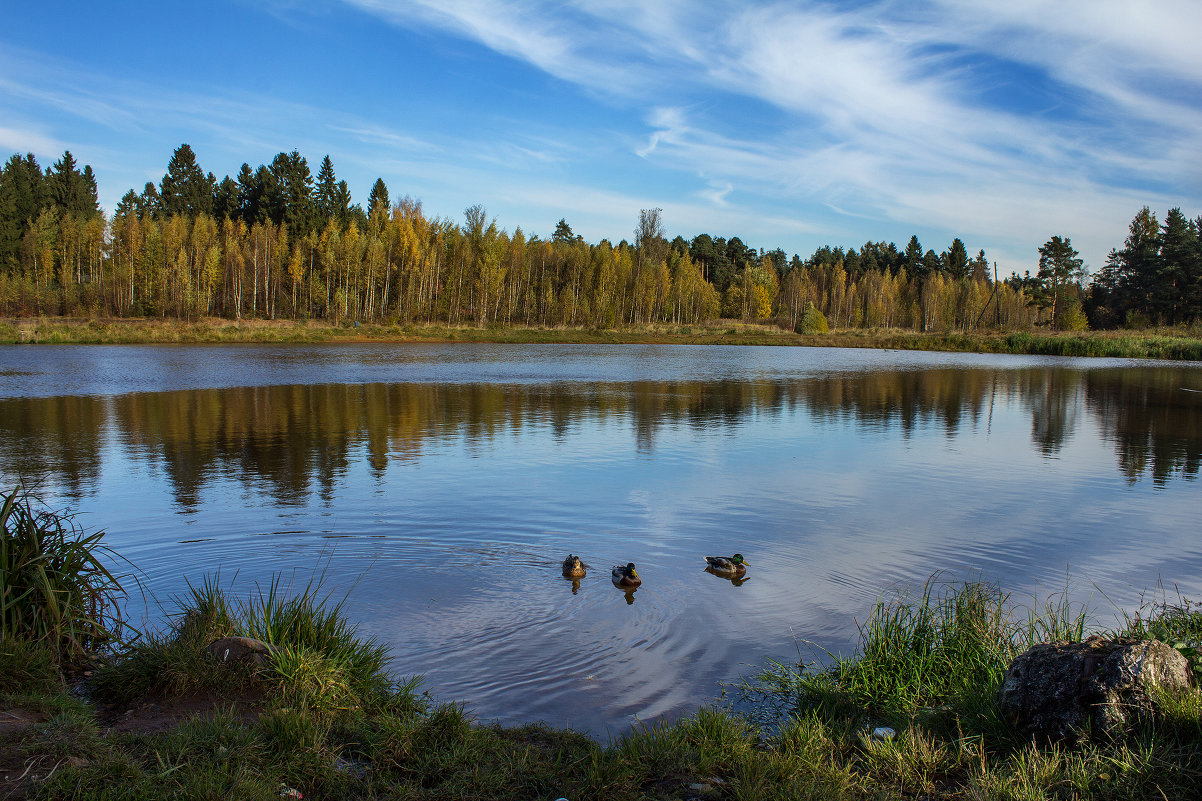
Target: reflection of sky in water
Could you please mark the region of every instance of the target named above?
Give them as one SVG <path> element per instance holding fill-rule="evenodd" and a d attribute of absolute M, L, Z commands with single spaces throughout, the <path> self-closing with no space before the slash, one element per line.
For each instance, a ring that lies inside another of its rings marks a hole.
<path fill-rule="evenodd" d="M 0 476 L 10 485 L 18 474 L 84 511 L 82 522 L 109 530 L 109 544 L 144 570 L 146 587 L 163 600 L 214 569 L 244 590 L 282 570 L 306 582 L 316 568 L 365 631 L 391 644 L 400 673 L 422 672 L 438 697 L 466 700 L 481 717 L 578 725 L 598 732 L 692 708 L 765 658 L 796 659 L 801 642 L 845 652 L 879 592 L 944 571 L 948 576 L 984 575 L 1022 598 L 1062 589 L 1066 571 L 1081 601 L 1097 588 L 1128 607 L 1160 579 L 1196 597 L 1202 587 L 1202 552 L 1196 538 L 1199 401 L 1177 389 L 1202 387 L 1198 366 L 1127 367 L 1115 362 L 781 348 L 463 346 L 263 348 L 0 348 Z M 701 555 L 744 552 L 753 566 L 741 587 L 703 572 Z M 645 582 L 630 604 L 608 581 L 609 566 L 634 560 Z M 592 569 L 574 596 L 557 567 L 568 550 L 580 554 Z M 205 393 L 181 389 L 226 386 L 260 387 Z M 1113 620 L 1096 593 L 1102 626 Z M 1157 481 L 1145 450 L 1161 460 Z"/>

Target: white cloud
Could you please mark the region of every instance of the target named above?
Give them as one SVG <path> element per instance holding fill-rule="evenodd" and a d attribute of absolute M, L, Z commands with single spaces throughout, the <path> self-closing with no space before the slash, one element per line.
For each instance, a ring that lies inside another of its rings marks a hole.
<path fill-rule="evenodd" d="M 44 157 L 56 156 L 69 148 L 53 137 L 36 130 L 6 126 L 0 126 L 0 150 L 22 154 L 29 153 Z"/>
<path fill-rule="evenodd" d="M 329 130 L 350 135 L 363 142 L 378 145 L 383 145 L 406 152 L 432 153 L 442 151 L 443 147 L 416 137 L 395 131 L 382 126 L 368 124 L 355 127 L 350 127 L 340 124 L 329 124 Z"/>

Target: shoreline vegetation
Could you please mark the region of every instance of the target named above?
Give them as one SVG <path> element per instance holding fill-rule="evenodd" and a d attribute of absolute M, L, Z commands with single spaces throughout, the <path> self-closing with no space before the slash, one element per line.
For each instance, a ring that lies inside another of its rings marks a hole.
<path fill-rule="evenodd" d="M 187 322 L 154 318 L 86 318 L 34 317 L 0 319 L 0 344 L 360 343 L 365 342 L 399 343 L 616 344 L 766 345 L 857 348 L 1179 360 L 1202 360 L 1202 333 L 1198 329 L 1177 327 L 1135 331 L 1019 332 L 927 333 L 897 329 L 843 329 L 820 333 L 798 333 L 773 325 L 721 319 L 692 324 L 647 324 L 608 329 L 580 327 L 485 327 L 438 324 L 335 324 L 311 321 L 205 318 Z"/>
<path fill-rule="evenodd" d="M 670 237 L 660 208 L 641 209 L 630 239 L 587 241 L 562 217 L 547 239 L 535 231 L 503 228 L 480 204 L 465 208 L 462 221 L 425 211 L 419 199 L 392 196 L 381 177 L 364 204 L 355 203 L 327 153 L 315 177 L 300 151 L 279 152 L 269 164 L 243 164 L 236 176 L 205 174 L 189 144 L 175 149 L 162 180 L 127 192 L 109 215 L 98 206 L 97 176 L 69 152 L 45 170 L 32 154 L 13 154 L 0 169 L 0 316 L 90 316 L 192 320 L 203 318 L 321 320 L 329 325 L 414 323 L 426 325 L 624 331 L 628 327 L 696 325 L 720 318 L 756 323 L 770 320 L 787 329 L 810 332 L 807 320 L 844 331 L 956 332 L 989 328 L 1003 332 L 1112 330 L 1202 324 L 1202 217 L 1192 219 L 1176 206 L 1161 221 L 1146 205 L 1133 218 L 1124 241 L 1092 275 L 1068 237 L 1056 234 L 1030 255 L 1029 269 L 1003 277 L 981 248 L 975 256 L 958 236 L 941 251 L 924 247 L 914 234 L 904 246 L 882 240 L 855 246 L 824 244 L 808 255 L 750 246 L 739 237 L 701 233 Z"/>
<path fill-rule="evenodd" d="M 1185 599 L 1149 601 L 1112 631 L 1101 632 L 1064 593 L 1025 608 L 989 582 L 930 580 L 918 593 L 886 596 L 869 612 L 852 656 L 826 655 L 815 664 L 768 664 L 739 687 L 740 709 L 710 704 L 679 720 L 640 727 L 601 743 L 570 730 L 531 725 L 513 727 L 477 724 L 463 705 L 436 702 L 420 691 L 420 680 L 391 677 L 386 648 L 359 633 L 317 581 L 298 588 L 275 583 L 238 598 L 212 576 L 189 588 L 164 630 L 123 638 L 110 604 L 119 594 L 110 574 L 94 570 L 102 539 L 14 491 L 0 512 L 0 567 L 5 581 L 0 656 L 0 795 L 6 798 L 143 798 L 549 799 L 637 798 L 660 799 L 1153 799 L 1195 797 L 1202 780 L 1202 698 L 1196 689 L 1158 698 L 1158 712 L 1107 742 L 1041 743 L 1016 733 L 995 704 L 999 682 L 1010 661 L 1036 641 L 1078 641 L 1093 633 L 1164 641 L 1184 654 L 1199 675 L 1202 610 Z M 222 661 L 209 651 L 213 640 L 234 634 L 269 644 L 265 660 Z M 26 592 L 45 555 L 69 555 L 79 570 L 56 570 L 44 594 Z"/>

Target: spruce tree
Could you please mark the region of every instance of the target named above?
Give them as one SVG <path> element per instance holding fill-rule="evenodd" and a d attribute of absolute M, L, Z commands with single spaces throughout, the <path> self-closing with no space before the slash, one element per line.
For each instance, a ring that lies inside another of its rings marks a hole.
<path fill-rule="evenodd" d="M 212 210 L 215 180 L 212 175 L 206 175 L 197 163 L 194 152 L 188 144 L 184 143 L 175 150 L 169 163 L 167 171 L 160 183 L 159 193 L 164 214 L 168 216 L 175 214 L 191 217 L 201 214 L 210 214 Z"/>
<path fill-rule="evenodd" d="M 962 279 L 967 277 L 969 273 L 969 263 L 965 245 L 959 238 L 955 238 L 944 258 L 945 268 L 950 277 L 954 279 Z"/>
<path fill-rule="evenodd" d="M 79 215 L 93 214 L 98 211 L 95 181 L 90 168 L 86 168 L 86 174 L 78 170 L 74 157 L 69 151 L 65 151 L 61 159 L 54 164 L 52 169 L 46 172 L 46 185 L 50 201 L 60 215 L 69 212 Z"/>
<path fill-rule="evenodd" d="M 391 209 L 388 190 L 382 178 L 378 178 L 373 187 L 369 196 L 368 207 L 368 211 L 369 215 L 375 213 L 381 209 L 387 214 Z"/>
<path fill-rule="evenodd" d="M 317 228 L 323 229 L 330 220 L 338 217 L 340 211 L 337 207 L 338 195 L 338 183 L 330 156 L 326 154 L 323 159 L 320 166 L 315 188 L 316 218 Z"/>
<path fill-rule="evenodd" d="M 215 188 L 212 203 L 212 216 L 218 221 L 228 218 L 237 219 L 239 215 L 240 203 L 240 189 L 239 184 L 227 175 Z"/>
<path fill-rule="evenodd" d="M 911 276 L 920 277 L 924 275 L 926 271 L 926 265 L 924 261 L 924 252 L 916 235 L 912 235 L 905 249 L 903 266 Z"/>
<path fill-rule="evenodd" d="M 20 256 L 22 238 L 49 200 L 45 177 L 33 154 L 28 154 L 24 157 L 12 155 L 0 173 L 0 247 L 0 265 L 16 266 Z"/>
<path fill-rule="evenodd" d="M 1173 324 L 1190 315 L 1187 305 L 1188 290 L 1198 248 L 1197 235 L 1191 223 L 1177 207 L 1168 212 L 1162 227 L 1160 239 L 1160 262 L 1151 296 L 1154 311 L 1161 318 Z"/>

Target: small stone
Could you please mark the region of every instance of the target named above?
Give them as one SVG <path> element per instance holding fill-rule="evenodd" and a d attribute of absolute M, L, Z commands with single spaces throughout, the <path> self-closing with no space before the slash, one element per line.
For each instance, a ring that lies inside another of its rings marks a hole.
<path fill-rule="evenodd" d="M 221 662 L 235 662 L 252 665 L 257 667 L 266 664 L 271 655 L 272 649 L 267 643 L 253 638 L 238 636 L 219 638 L 208 646 L 207 651 Z"/>
<path fill-rule="evenodd" d="M 869 736 L 874 740 L 885 741 L 893 739 L 896 734 L 895 730 L 889 727 L 875 727 Z"/>

